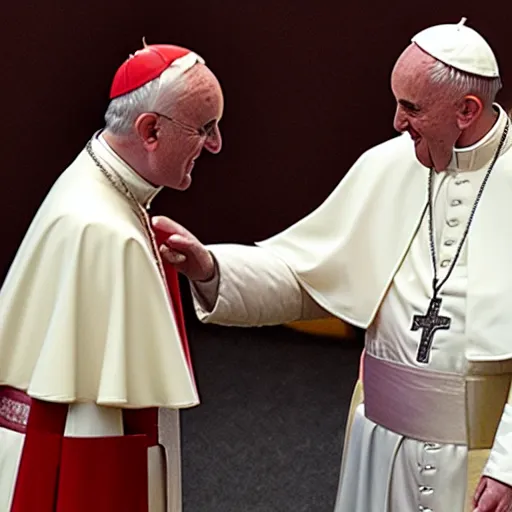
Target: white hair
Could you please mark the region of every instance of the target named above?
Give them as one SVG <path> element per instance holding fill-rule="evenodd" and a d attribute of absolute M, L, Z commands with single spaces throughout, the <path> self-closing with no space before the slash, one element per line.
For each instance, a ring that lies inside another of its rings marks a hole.
<path fill-rule="evenodd" d="M 502 87 L 502 83 L 499 77 L 493 78 L 489 78 L 468 73 L 454 68 L 440 61 L 436 61 L 430 71 L 430 76 L 432 83 L 436 84 L 449 86 L 452 91 L 462 97 L 469 94 L 473 94 L 481 99 L 485 106 L 490 106 L 494 102 L 499 91 Z"/>
<path fill-rule="evenodd" d="M 129 135 L 133 129 L 133 125 L 138 116 L 146 112 L 156 111 L 163 103 L 164 108 L 170 108 L 172 101 L 176 99 L 185 88 L 186 80 L 186 73 L 176 67 L 171 66 L 164 71 L 160 76 L 147 83 L 133 91 L 111 100 L 104 116 L 107 130 L 113 134 L 118 135 Z"/>

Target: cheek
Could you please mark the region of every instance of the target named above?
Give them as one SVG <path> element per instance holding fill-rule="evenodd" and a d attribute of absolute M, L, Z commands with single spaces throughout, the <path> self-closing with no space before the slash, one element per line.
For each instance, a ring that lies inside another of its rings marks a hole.
<path fill-rule="evenodd" d="M 436 111 L 429 114 L 428 119 L 423 120 L 423 130 L 431 136 L 432 138 L 440 140 L 448 140 L 454 137 L 457 137 L 459 133 L 455 118 L 452 117 L 450 108 L 447 106 L 440 105 Z"/>
<path fill-rule="evenodd" d="M 196 137 L 192 138 L 188 138 L 184 140 L 180 144 L 176 146 L 175 155 L 175 159 L 183 163 L 186 163 L 193 158 L 196 158 L 200 152 L 202 148 L 202 139 Z"/>
<path fill-rule="evenodd" d="M 456 141 L 460 134 L 458 130 L 457 126 L 451 123 L 447 123 L 445 119 L 437 124 L 433 124 L 429 127 L 428 131 L 428 135 L 431 140 L 434 140 L 440 143 L 446 143 L 451 145 L 455 144 Z"/>
<path fill-rule="evenodd" d="M 412 117 L 408 117 L 407 120 L 408 131 L 410 131 L 413 135 L 417 135 L 424 136 L 425 134 L 421 121 L 416 118 Z"/>
<path fill-rule="evenodd" d="M 446 126 L 441 123 L 436 119 L 428 118 L 430 119 L 417 119 L 411 123 L 411 126 L 419 133 L 424 137 L 428 139 L 436 139 L 443 138 L 445 132 Z"/>

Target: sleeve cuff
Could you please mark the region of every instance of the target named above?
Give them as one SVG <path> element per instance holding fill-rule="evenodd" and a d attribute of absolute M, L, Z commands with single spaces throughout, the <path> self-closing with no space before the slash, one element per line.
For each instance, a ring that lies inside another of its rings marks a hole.
<path fill-rule="evenodd" d="M 512 486 L 512 405 L 506 403 L 498 428 L 493 446 L 487 463 L 484 470 L 483 474 L 508 485 Z"/>
<path fill-rule="evenodd" d="M 206 281 L 195 281 L 190 283 L 192 292 L 194 298 L 203 310 L 208 313 L 212 312 L 215 306 L 217 300 L 220 280 L 220 274 L 217 261 L 214 255 L 212 254 L 215 267 L 213 276 Z"/>

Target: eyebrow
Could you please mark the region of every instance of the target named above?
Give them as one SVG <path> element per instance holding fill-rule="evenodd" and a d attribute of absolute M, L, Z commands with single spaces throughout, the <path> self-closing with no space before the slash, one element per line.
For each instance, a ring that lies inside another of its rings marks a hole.
<path fill-rule="evenodd" d="M 405 108 L 409 110 L 415 111 L 419 110 L 419 106 L 407 100 L 401 99 L 397 101 Z"/>

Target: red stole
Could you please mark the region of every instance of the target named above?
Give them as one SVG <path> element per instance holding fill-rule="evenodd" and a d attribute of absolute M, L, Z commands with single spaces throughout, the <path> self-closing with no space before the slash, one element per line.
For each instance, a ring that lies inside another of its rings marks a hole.
<path fill-rule="evenodd" d="M 174 313 L 182 343 L 185 356 L 189 365 L 190 372 L 192 373 L 192 364 L 186 331 L 182 304 L 177 271 L 175 269 L 172 265 L 162 260 L 170 301 L 172 305 Z M 169 235 L 162 231 L 154 230 L 157 247 L 163 244 Z"/>

